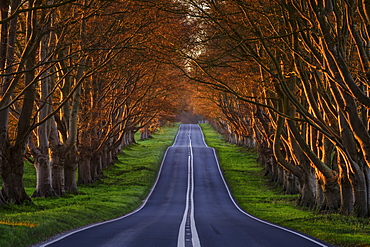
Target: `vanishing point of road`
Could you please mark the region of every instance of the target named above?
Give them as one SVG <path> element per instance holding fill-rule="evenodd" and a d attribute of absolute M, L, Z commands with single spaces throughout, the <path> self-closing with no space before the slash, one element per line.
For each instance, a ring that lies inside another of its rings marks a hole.
<path fill-rule="evenodd" d="M 293 246 L 306 247 L 329 246 L 329 245 L 311 237 L 256 218 L 241 210 L 232 198 L 221 172 L 214 149 L 208 147 L 205 143 L 201 129 L 198 125 L 185 124 L 181 125 L 173 145 L 166 151 L 157 180 L 148 197 L 138 209 L 131 213 L 113 220 L 96 224 L 67 233 L 42 244 L 39 246 L 61 247 L 82 246 L 91 247 L 199 247 L 279 247 L 288 247 Z"/>

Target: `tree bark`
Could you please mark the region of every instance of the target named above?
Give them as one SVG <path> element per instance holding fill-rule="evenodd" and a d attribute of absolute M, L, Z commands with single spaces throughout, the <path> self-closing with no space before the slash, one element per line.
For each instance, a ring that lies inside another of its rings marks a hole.
<path fill-rule="evenodd" d="M 90 171 L 91 177 L 93 181 L 99 180 L 102 174 L 103 166 L 104 160 L 103 162 L 102 156 L 102 152 L 94 152 L 92 155 L 91 161 L 90 164 Z"/>
<path fill-rule="evenodd" d="M 368 216 L 368 189 L 366 185 L 366 180 L 365 175 L 363 171 L 359 166 L 358 164 L 357 164 L 352 167 L 355 167 L 351 173 L 349 175 L 351 183 L 353 188 L 354 198 L 354 203 L 353 214 L 359 217 L 364 217 Z M 352 161 L 353 165 L 354 161 Z"/>
<path fill-rule="evenodd" d="M 2 205 L 6 205 L 7 203 L 5 199 L 2 194 L 2 192 L 0 189 L 0 207 Z"/>
<path fill-rule="evenodd" d="M 369 167 L 365 167 L 364 170 L 364 171 L 367 187 L 368 194 L 367 192 L 368 199 L 367 201 L 368 203 L 368 211 L 367 215 L 370 215 L 370 169 Z"/>
<path fill-rule="evenodd" d="M 340 198 L 341 200 L 339 185 L 337 179 L 333 180 L 323 177 L 322 184 L 322 189 L 324 197 L 323 205 L 322 205 L 320 209 L 321 211 L 334 213 L 337 212 L 340 207 L 341 203 Z"/>
<path fill-rule="evenodd" d="M 11 74 L 13 71 L 13 64 L 17 26 L 18 17 L 14 17 L 10 22 L 9 29 L 7 23 L 1 24 L 1 38 L 0 42 L 1 59 L 0 67 L 1 71 L 4 71 L 6 67 L 6 76 L 2 76 L 1 81 L 2 85 L 1 90 L 1 94 L 2 98 L 0 102 L 4 104 L 1 105 L 6 105 L 10 102 L 8 97 L 5 98 L 3 97 L 7 90 L 11 79 Z M 6 157 L 10 151 L 11 147 L 8 138 L 9 107 L 0 110 L 0 174 L 3 179 L 7 180 L 8 173 L 11 173 L 11 168 L 9 162 Z M 1 10 L 2 18 L 6 18 L 8 14 L 9 10 L 9 1 L 1 1 Z M 20 0 L 11 0 L 11 8 L 12 12 L 17 8 L 20 3 Z M 2 192 L 2 189 L 0 192 L 0 200 L 3 204 L 7 203 L 7 195 Z M 23 198 L 21 197 L 19 202 L 22 202 Z M 9 184 L 5 186 L 13 186 Z M 30 200 L 26 196 L 26 200 Z M 15 201 L 19 200 L 16 197 Z"/>
<path fill-rule="evenodd" d="M 36 188 L 32 196 L 33 197 L 51 197 L 56 196 L 56 194 L 53 189 L 52 184 L 50 164 L 49 156 L 47 147 L 40 147 L 38 148 L 33 148 L 31 152 L 34 158 L 34 164 L 36 171 L 36 180 L 37 178 Z"/>
<path fill-rule="evenodd" d="M 300 177 L 299 182 L 300 180 L 300 195 L 297 204 L 298 206 L 307 207 L 311 209 L 315 208 L 316 204 L 315 193 L 315 178 L 313 174 L 311 173 L 304 173 L 304 175 Z"/>
<path fill-rule="evenodd" d="M 353 193 L 353 189 L 350 181 L 348 177 L 349 176 L 349 172 L 348 168 L 341 157 L 338 157 L 339 161 L 339 170 L 340 174 L 339 175 L 341 200 L 340 213 L 346 215 L 350 215 L 353 210 L 354 197 Z"/>
<path fill-rule="evenodd" d="M 2 148 L 3 162 L 1 168 L 1 174 L 3 181 L 2 190 L 1 190 L 3 197 L 8 203 L 17 204 L 21 204 L 27 202 L 32 202 L 31 198 L 27 194 L 24 188 L 23 178 L 24 168 L 24 157 L 26 149 L 26 145 L 24 142 L 23 145 L 12 146 L 9 144 L 3 146 Z"/>
<path fill-rule="evenodd" d="M 81 184 L 91 184 L 93 181 L 91 174 L 91 154 L 90 156 L 87 152 L 87 150 L 83 150 L 84 154 L 80 152 L 79 164 L 78 169 L 78 183 Z"/>
<path fill-rule="evenodd" d="M 8 128 L 9 108 L 4 109 L 0 110 L 0 174 L 2 177 L 2 166 L 4 162 L 3 153 L 3 148 L 7 143 L 8 132 Z M 7 50 L 8 50 L 7 46 L 11 44 L 8 43 L 8 23 L 1 24 L 0 55 L 0 71 L 4 71 L 6 66 Z M 9 2 L 4 0 L 0 4 L 1 18 L 7 18 L 9 11 Z M 3 86 L 0 88 L 1 96 L 6 92 L 7 86 L 6 79 L 1 76 L 0 83 Z M 2 192 L 0 189 L 0 205 L 3 205 L 7 203 L 5 199 L 2 194 Z M 8 59 L 14 57 L 10 53 Z M 7 101 L 4 103 L 6 104 L 9 102 Z"/>
<path fill-rule="evenodd" d="M 76 145 L 72 145 L 74 146 L 67 152 L 66 161 L 64 166 L 65 180 L 65 191 L 71 193 L 78 193 L 77 178 L 77 174 L 76 174 L 78 167 L 78 156 L 77 149 Z"/>
<path fill-rule="evenodd" d="M 58 196 L 63 196 L 65 193 L 65 179 L 64 166 L 66 158 L 66 153 L 65 149 L 67 149 L 62 145 L 54 145 L 50 147 L 51 153 L 51 166 L 52 182 L 52 186 L 55 192 Z"/>
<path fill-rule="evenodd" d="M 23 183 L 24 161 L 28 139 L 31 129 L 33 119 L 33 115 L 35 96 L 35 69 L 34 67 L 36 59 L 36 45 L 39 38 L 36 32 L 37 26 L 37 10 L 27 12 L 27 28 L 26 37 L 28 42 L 23 55 L 25 65 L 24 82 L 24 97 L 17 127 L 17 133 L 14 146 L 7 142 L 3 144 L 3 161 L 1 166 L 3 182 L 2 193 L 6 200 L 11 203 L 20 204 L 27 201 L 31 201 L 30 197 L 26 194 Z M 32 6 L 34 1 L 29 1 Z"/>
<path fill-rule="evenodd" d="M 36 169 L 36 173 L 37 181 L 36 189 L 32 196 L 33 197 L 43 197 L 56 196 L 52 186 L 52 175 L 49 156 L 49 127 L 51 119 L 49 119 L 39 126 L 37 130 L 37 135 L 36 139 L 38 140 L 38 148 L 33 144 L 33 140 L 30 141 L 31 152 L 34 158 L 34 165 Z M 39 105 L 39 121 L 45 119 L 48 115 L 50 111 L 49 105 L 51 105 L 50 92 L 51 82 L 49 73 L 49 69 L 41 75 L 40 85 L 41 91 L 41 99 Z M 40 57 L 41 61 L 47 61 L 47 58 L 50 54 L 50 42 L 49 44 L 50 39 L 49 35 L 44 36 L 41 40 L 40 45 Z M 48 27 L 48 29 L 51 23 L 47 23 Z"/>

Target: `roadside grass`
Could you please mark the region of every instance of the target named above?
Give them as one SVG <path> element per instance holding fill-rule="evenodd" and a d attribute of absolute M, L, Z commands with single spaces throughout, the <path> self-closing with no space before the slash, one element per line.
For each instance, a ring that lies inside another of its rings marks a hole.
<path fill-rule="evenodd" d="M 103 172 L 105 176 L 92 184 L 79 186 L 79 191 L 78 195 L 68 194 L 59 198 L 33 198 L 34 205 L 8 205 L 0 208 L 0 247 L 17 246 L 28 246 L 39 242 L 59 233 L 90 224 L 118 217 L 132 211 L 139 206 L 148 194 L 156 178 L 166 148 L 172 144 L 178 128 L 176 126 L 163 128 L 150 139 L 133 144 L 118 155 L 118 161 Z M 26 162 L 24 181 L 27 193 L 31 195 L 36 187 L 35 172 L 32 164 Z"/>
<path fill-rule="evenodd" d="M 232 193 L 238 204 L 247 212 L 257 217 L 301 232 L 312 236 L 337 246 L 370 246 L 370 219 L 353 217 L 334 214 L 322 214 L 313 212 L 306 209 L 297 207 L 295 203 L 298 197 L 297 195 L 284 195 L 279 188 L 277 188 L 270 184 L 260 165 L 256 163 L 256 154 L 255 150 L 249 150 L 226 143 L 221 136 L 209 124 L 201 124 L 207 145 L 216 149 L 222 171 Z"/>
<path fill-rule="evenodd" d="M 68 194 L 60 198 L 33 198 L 34 205 L 10 205 L 0 208 L 0 246 L 28 246 L 44 240 L 58 233 L 93 223 L 118 217 L 127 213 L 138 207 L 146 196 L 155 180 L 165 149 L 172 144 L 177 130 L 177 125 L 173 128 L 164 128 L 151 139 L 140 141 L 126 149 L 120 154 L 117 162 L 104 171 L 104 178 L 89 185 L 79 185 L 79 195 Z M 334 214 L 320 214 L 294 206 L 297 195 L 284 195 L 279 189 L 272 186 L 264 176 L 260 165 L 256 164 L 256 153 L 224 142 L 223 138 L 213 130 L 210 125 L 201 124 L 207 144 L 216 149 L 224 175 L 234 196 L 241 207 L 249 213 L 262 219 L 300 231 L 337 246 L 370 246 L 370 219 L 343 216 Z M 27 193 L 31 195 L 35 187 L 35 172 L 32 164 L 26 162 L 24 181 Z"/>

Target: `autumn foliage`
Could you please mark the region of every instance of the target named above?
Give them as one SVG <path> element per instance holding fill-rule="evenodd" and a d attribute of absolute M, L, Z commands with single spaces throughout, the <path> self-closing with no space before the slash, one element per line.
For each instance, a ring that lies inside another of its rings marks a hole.
<path fill-rule="evenodd" d="M 0 3 L 1 17 L 0 70 L 1 74 L 0 123 L 0 168 L 3 185 L 0 196 L 0 203 L 20 203 L 31 200 L 24 191 L 22 179 L 24 157 L 33 160 L 38 178 L 34 196 L 58 196 L 68 192 L 78 192 L 78 183 L 90 183 L 99 178 L 103 169 L 109 165 L 123 146 L 134 142 L 133 134 L 140 130 L 143 138 L 166 121 L 173 121 L 179 113 L 194 114 L 208 119 L 231 143 L 257 149 L 259 161 L 272 181 L 283 186 L 285 193 L 299 193 L 299 205 L 327 212 L 336 212 L 364 217 L 370 215 L 369 59 L 370 7 L 367 1 L 261 0 L 191 1 L 100 1 L 78 0 L 5 0 Z"/>
<path fill-rule="evenodd" d="M 187 1 L 193 11 L 194 21 L 198 23 L 198 38 L 202 49 L 185 57 L 192 62 L 192 70 L 184 70 L 190 79 L 209 86 L 213 91 L 214 106 L 221 109 L 222 115 L 217 118 L 212 118 L 213 123 L 232 143 L 258 149 L 259 158 L 271 180 L 282 185 L 286 193 L 300 193 L 299 205 L 305 206 L 327 212 L 337 212 L 362 216 L 368 216 L 370 211 L 369 174 L 370 169 L 369 152 L 370 137 L 369 132 L 369 46 L 369 7 L 367 1 L 231 1 Z"/>
<path fill-rule="evenodd" d="M 182 87 L 178 86 L 174 74 L 169 72 L 172 68 L 161 47 L 165 47 L 170 40 L 167 33 L 172 32 L 171 26 L 176 24 L 181 16 L 175 17 L 169 13 L 165 14 L 159 2 L 123 1 L 53 0 L 44 1 L 36 0 L 24 1 L 10 0 L 1 2 L 1 21 L 0 70 L 1 74 L 0 121 L 0 170 L 3 185 L 0 195 L 0 203 L 14 203 L 18 204 L 31 200 L 24 190 L 22 181 L 23 163 L 26 157 L 34 162 L 37 173 L 37 184 L 33 197 L 61 196 L 66 192 L 78 192 L 78 183 L 90 183 L 99 178 L 103 169 L 112 163 L 122 146 L 127 146 L 134 142 L 134 133 L 142 129 L 143 137 L 147 137 L 161 125 L 173 119 L 179 106 L 174 97 Z"/>

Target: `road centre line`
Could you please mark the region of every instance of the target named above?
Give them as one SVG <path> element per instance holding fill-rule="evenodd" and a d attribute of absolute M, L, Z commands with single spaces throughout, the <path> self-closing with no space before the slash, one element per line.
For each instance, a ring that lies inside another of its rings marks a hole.
<path fill-rule="evenodd" d="M 192 184 L 191 188 L 191 192 L 190 196 L 191 196 L 190 200 L 191 204 L 190 221 L 191 226 L 192 238 L 193 247 L 199 247 L 201 246 L 195 223 L 194 210 L 194 168 L 194 164 L 193 160 L 194 158 L 192 144 L 191 140 L 191 136 L 189 136 L 189 143 L 191 154 L 191 184 Z"/>
<path fill-rule="evenodd" d="M 190 129 L 188 134 L 189 138 L 189 144 L 188 149 L 189 147 L 188 160 L 188 178 L 186 198 L 186 204 L 182 221 L 180 225 L 178 238 L 178 242 L 177 247 L 184 247 L 189 246 L 189 238 L 191 238 L 191 243 L 193 247 L 201 247 L 200 242 L 195 223 L 194 212 L 194 196 L 193 198 L 194 191 L 194 187 L 193 164 L 193 154 L 191 140 L 191 134 Z M 189 235 L 186 238 L 186 233 Z M 185 244 L 188 243 L 188 245 Z M 189 231 L 191 232 L 186 232 Z"/>
<path fill-rule="evenodd" d="M 235 201 L 224 178 L 217 156 L 216 151 L 214 148 L 212 148 L 214 157 L 216 161 L 219 173 L 227 190 L 229 196 L 235 207 L 241 212 L 247 216 L 255 220 L 260 222 L 274 227 L 285 231 L 296 235 L 314 243 L 322 247 L 327 247 L 327 245 L 322 243 L 303 234 L 286 228 L 260 219 L 246 212 L 242 209 L 239 206 Z M 199 129 L 201 130 L 202 138 L 203 141 L 206 147 L 210 147 L 206 144 L 204 136 L 200 126 L 198 124 Z"/>
<path fill-rule="evenodd" d="M 138 208 L 131 212 L 119 217 L 109 220 L 96 223 L 76 229 L 61 234 L 53 238 L 48 239 L 38 245 L 38 247 L 46 247 L 63 239 L 77 233 L 94 227 L 113 222 L 121 220 L 135 214 L 140 211 L 144 208 L 156 187 L 161 176 L 164 163 L 166 159 L 169 150 L 174 147 L 178 139 L 180 132 L 180 128 L 182 127 L 179 127 L 179 129 L 177 133 L 174 141 L 172 145 L 166 149 L 165 153 L 160 166 L 156 180 L 149 193 L 146 198 L 142 201 L 142 203 Z"/>

